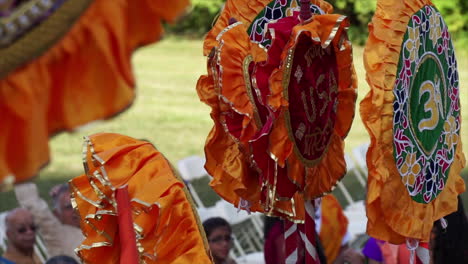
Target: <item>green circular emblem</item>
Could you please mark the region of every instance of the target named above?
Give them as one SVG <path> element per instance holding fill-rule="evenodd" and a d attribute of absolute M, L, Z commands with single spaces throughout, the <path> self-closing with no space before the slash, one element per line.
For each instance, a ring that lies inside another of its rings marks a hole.
<path fill-rule="evenodd" d="M 394 89 L 394 113 L 393 117 L 394 155 L 397 167 L 402 179 L 403 183 L 414 200 L 421 203 L 429 203 L 443 190 L 449 174 L 450 167 L 455 157 L 456 146 L 459 140 L 460 126 L 459 87 L 454 50 L 447 27 L 439 12 L 433 6 L 425 6 L 411 17 L 403 41 Z"/>

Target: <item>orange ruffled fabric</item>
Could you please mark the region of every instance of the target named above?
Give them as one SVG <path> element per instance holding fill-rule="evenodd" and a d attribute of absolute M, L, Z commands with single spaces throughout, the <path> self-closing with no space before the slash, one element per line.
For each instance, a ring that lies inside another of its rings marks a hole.
<path fill-rule="evenodd" d="M 280 166 L 287 168 L 290 180 L 296 184 L 305 200 L 317 198 L 331 191 L 336 184 L 346 173 L 346 165 L 344 159 L 344 140 L 351 126 L 354 116 L 355 103 L 357 96 L 357 80 L 352 62 L 352 48 L 345 31 L 349 24 L 348 20 L 343 16 L 333 14 L 333 15 L 315 15 L 310 23 L 294 27 L 291 38 L 282 55 L 283 61 L 294 52 L 301 36 L 305 36 L 317 45 L 321 45 L 324 50 L 328 46 L 336 53 L 336 62 L 338 69 L 338 88 L 336 118 L 329 144 L 320 160 L 313 165 L 306 165 L 298 153 L 294 140 L 297 135 L 293 135 L 288 128 L 288 118 L 286 114 L 289 108 L 288 95 L 288 88 L 285 84 L 290 75 L 283 73 L 290 72 L 290 63 L 283 63 L 282 67 L 274 72 L 270 78 L 271 96 L 268 102 L 274 109 L 278 109 L 280 114 L 276 120 L 270 135 L 270 150 Z"/>
<path fill-rule="evenodd" d="M 243 4 L 229 0 L 213 29 L 208 33 L 204 43 L 204 54 L 208 56 L 208 75 L 201 76 L 197 85 L 197 89 L 200 99 L 212 108 L 211 116 L 215 124 L 207 139 L 205 147 L 206 163 L 205 167 L 213 179 L 210 184 L 219 195 L 237 207 L 240 203 L 242 208 L 254 211 L 264 212 L 270 215 L 283 217 L 301 223 L 304 219 L 304 209 L 302 195 L 298 193 L 290 200 L 285 200 L 280 197 L 268 197 L 275 200 L 267 201 L 260 201 L 261 197 L 260 192 L 264 187 L 261 181 L 261 171 L 253 159 L 251 142 L 258 137 L 265 125 L 260 118 L 254 96 L 261 97 L 255 83 L 251 83 L 252 71 L 250 64 L 266 61 L 266 52 L 248 38 L 247 28 L 257 15 L 270 1 L 249 1 Z M 311 1 L 311 3 L 318 6 L 325 12 L 332 12 L 331 5 L 323 1 Z M 264 155 L 269 159 L 267 147 Z M 232 126 L 232 119 L 237 122 Z M 273 204 L 274 209 L 268 208 Z M 239 21 L 231 25 L 234 21 Z"/>
<path fill-rule="evenodd" d="M 264 59 L 266 53 L 261 49 L 251 44 L 243 23 L 239 22 L 226 28 L 216 38 L 218 44 L 210 55 L 208 62 L 208 75 L 201 76 L 197 85 L 197 89 L 200 99 L 212 108 L 211 117 L 216 123 L 207 138 L 205 148 L 206 162 L 205 167 L 210 175 L 214 175 L 210 185 L 224 199 L 237 206 L 241 198 L 253 202 L 249 207 L 254 211 L 263 211 L 259 203 L 253 201 L 259 201 L 260 191 L 259 181 L 255 176 L 257 172 L 247 163 L 248 155 L 238 147 L 241 140 L 246 144 L 256 131 L 258 127 L 253 120 L 254 111 L 253 106 L 249 101 L 246 86 L 251 84 L 245 82 L 244 75 L 249 75 L 248 66 L 246 72 L 244 65 L 246 58 L 250 56 L 253 62 Z M 233 115 L 241 114 L 242 127 L 250 127 L 236 138 L 227 132 L 226 115 Z M 244 149 L 249 146 L 244 145 Z"/>
<path fill-rule="evenodd" d="M 16 182 L 24 181 L 34 176 L 40 168 L 48 162 L 49 158 L 48 138 L 52 135 L 63 130 L 71 130 L 90 121 L 108 118 L 128 108 L 135 96 L 135 82 L 131 66 L 131 54 L 137 48 L 157 41 L 163 32 L 161 20 L 172 21 L 181 13 L 188 4 L 188 0 L 161 1 L 145 0 L 132 1 L 124 0 L 97 0 L 92 3 L 67 34 L 42 56 L 15 70 L 0 81 L 0 111 L 1 115 L 0 136 L 0 185 L 7 175 L 13 175 Z"/>
<path fill-rule="evenodd" d="M 430 0 L 390 1 L 377 2 L 377 9 L 371 23 L 369 25 L 369 37 L 365 48 L 364 57 L 367 79 L 371 89 L 360 105 L 360 111 L 362 119 L 371 137 L 371 143 L 367 154 L 368 178 L 368 191 L 366 203 L 368 221 L 367 232 L 370 236 L 396 244 L 404 243 L 406 238 L 413 238 L 425 242 L 429 240 L 433 222 L 456 210 L 457 206 L 457 195 L 465 191 L 464 183 L 459 174 L 465 163 L 461 142 L 459 142 L 456 150 L 455 159 L 450 169 L 450 173 L 444 189 L 435 200 L 428 204 L 417 203 L 409 195 L 401 181 L 401 177 L 396 167 L 393 154 L 393 108 L 394 96 L 393 91 L 397 73 L 396 74 L 403 39 L 411 16 L 426 5 L 433 5 Z"/>
<path fill-rule="evenodd" d="M 146 263 L 211 263 L 210 256 L 204 231 L 200 224 L 192 201 L 184 184 L 178 177 L 170 164 L 161 153 L 157 151 L 151 143 L 134 139 L 123 135 L 107 133 L 99 133 L 85 139 L 84 165 L 86 174 L 82 175 L 71 180 L 70 185 L 73 197 L 72 204 L 81 217 L 81 228 L 86 238 L 76 251 L 84 263 L 118 263 L 121 250 L 121 242 L 119 234 L 119 224 L 117 214 L 116 190 L 124 186 L 128 189 L 133 223 L 140 260 Z"/>
<path fill-rule="evenodd" d="M 342 241 L 347 231 L 348 225 L 348 220 L 343 211 L 338 201 L 334 196 L 330 194 L 323 197 L 321 203 L 321 226 L 319 234 L 320 241 L 324 249 L 327 262 L 332 263 L 334 262 L 340 252 L 342 245 L 341 241 Z"/>

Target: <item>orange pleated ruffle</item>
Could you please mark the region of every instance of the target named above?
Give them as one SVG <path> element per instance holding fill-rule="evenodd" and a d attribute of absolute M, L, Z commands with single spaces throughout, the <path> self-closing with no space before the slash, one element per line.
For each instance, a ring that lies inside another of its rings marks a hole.
<path fill-rule="evenodd" d="M 99 133 L 86 138 L 84 144 L 84 160 L 85 174 L 75 178 L 70 181 L 73 199 L 72 204 L 79 214 L 81 219 L 81 227 L 86 239 L 76 251 L 84 263 L 118 263 L 121 252 L 117 211 L 116 190 L 124 186 L 128 189 L 134 230 L 136 234 L 136 242 L 140 261 L 147 263 L 211 263 L 209 251 L 204 231 L 200 223 L 193 203 L 183 181 L 179 179 L 169 162 L 155 148 L 151 143 L 116 134 L 106 133 Z"/>
<path fill-rule="evenodd" d="M 135 82 L 131 65 L 131 55 L 136 48 L 152 43 L 160 38 L 163 31 L 161 21 L 173 21 L 187 6 L 188 0 L 163 1 L 141 0 L 135 1 L 119 0 L 97 0 L 92 3 L 64 37 L 41 56 L 16 69 L 0 80 L 0 111 L 1 115 L 0 136 L 0 184 L 8 174 L 14 177 L 16 182 L 24 181 L 34 176 L 49 160 L 48 138 L 52 135 L 63 130 L 71 130 L 90 121 L 112 117 L 129 107 L 135 96 Z"/>
<path fill-rule="evenodd" d="M 431 202 L 427 204 L 415 202 L 410 196 L 402 181 L 396 166 L 393 153 L 393 108 L 394 96 L 393 91 L 397 75 L 397 69 L 402 43 L 411 17 L 425 5 L 433 6 L 431 0 L 419 0 L 401 1 L 394 0 L 390 1 L 378 1 L 376 12 L 369 26 L 369 37 L 365 48 L 364 57 L 367 79 L 371 89 L 360 105 L 360 111 L 362 119 L 370 135 L 371 143 L 367 154 L 368 180 L 368 192 L 366 201 L 368 222 L 367 231 L 370 236 L 396 244 L 402 244 L 406 238 L 413 238 L 427 243 L 434 222 L 457 209 L 457 195 L 465 191 L 465 186 L 459 174 L 465 163 L 461 142 L 458 143 L 448 179 L 445 185 L 445 189 Z"/>
<path fill-rule="evenodd" d="M 330 194 L 323 197 L 321 201 L 321 227 L 319 233 L 320 241 L 324 249 L 326 258 L 329 263 L 333 263 L 339 254 L 342 247 L 342 242 L 347 232 L 348 224 L 348 220 L 344 213 L 342 208 L 337 199 L 331 194 Z"/>
<path fill-rule="evenodd" d="M 241 199 L 252 202 L 249 210 L 256 211 L 262 211 L 259 201 L 260 191 L 260 185 L 256 176 L 257 172 L 248 164 L 248 141 L 256 132 L 258 127 L 254 120 L 254 106 L 249 100 L 248 90 L 250 92 L 249 67 L 250 63 L 265 59 L 265 52 L 256 45 L 252 45 L 246 32 L 246 28 L 242 22 L 237 22 L 227 27 L 216 36 L 217 45 L 213 49 L 208 60 L 208 75 L 201 76 L 197 85 L 197 91 L 200 99 L 212 108 L 211 117 L 216 123 L 207 138 L 205 148 L 206 162 L 205 167 L 213 179 L 210 184 L 215 191 L 227 201 L 237 206 Z M 234 114 L 240 123 L 241 130 L 238 137 L 231 136 L 228 131 L 226 119 L 230 119 Z"/>

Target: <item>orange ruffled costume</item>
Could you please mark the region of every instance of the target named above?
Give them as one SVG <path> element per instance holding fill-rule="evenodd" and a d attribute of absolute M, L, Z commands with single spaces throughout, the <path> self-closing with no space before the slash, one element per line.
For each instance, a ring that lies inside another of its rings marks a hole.
<path fill-rule="evenodd" d="M 178 177 L 170 164 L 161 153 L 157 151 L 151 143 L 116 134 L 100 133 L 85 139 L 84 148 L 84 165 L 86 174 L 82 175 L 71 180 L 70 185 L 73 197 L 72 204 L 81 217 L 81 227 L 86 238 L 76 251 L 84 263 L 117 263 L 123 250 L 122 234 L 119 234 L 119 225 L 123 224 L 118 218 L 123 212 L 116 210 L 119 204 L 117 191 L 123 187 L 128 189 L 130 207 L 127 211 L 131 216 L 131 226 L 137 235 L 129 238 L 137 245 L 139 263 L 211 263 L 210 256 L 204 231 L 199 222 L 198 216 L 190 196 L 182 181 Z"/>
<path fill-rule="evenodd" d="M 445 187 L 437 197 L 429 203 L 417 203 L 410 197 L 397 168 L 394 156 L 394 138 L 392 134 L 393 118 L 394 90 L 395 82 L 398 76 L 397 69 L 405 33 L 413 15 L 424 7 L 434 5 L 428 0 L 389 1 L 385 0 L 378 0 L 375 14 L 369 26 L 369 35 L 364 54 L 364 62 L 367 74 L 367 79 L 371 89 L 360 105 L 361 117 L 371 137 L 371 143 L 367 155 L 367 164 L 369 172 L 367 198 L 366 202 L 368 222 L 367 231 L 370 236 L 396 244 L 402 244 L 406 238 L 412 238 L 425 242 L 429 240 L 433 222 L 456 210 L 457 206 L 457 195 L 463 192 L 465 188 L 463 181 L 459 175 L 460 171 L 465 166 L 465 162 L 460 139 L 458 143 Z"/>
<path fill-rule="evenodd" d="M 38 57 L 11 71 L 0 80 L 0 111 L 1 115 L 0 136 L 0 187 L 7 177 L 17 182 L 28 180 L 35 175 L 42 166 L 46 165 L 49 159 L 48 140 L 50 136 L 63 130 L 71 130 L 90 121 L 109 118 L 128 108 L 135 96 L 135 82 L 131 66 L 131 54 L 137 48 L 154 42 L 160 39 L 163 30 L 161 20 L 172 21 L 179 16 L 188 4 L 188 0 L 159 1 L 149 0 L 128 1 L 124 0 L 94 0 L 67 33 L 56 43 Z M 47 24 L 52 15 L 36 27 Z"/>
<path fill-rule="evenodd" d="M 275 2 L 267 1 L 227 1 L 223 11 L 213 29 L 208 33 L 204 43 L 204 54 L 208 56 L 208 75 L 201 76 L 197 85 L 197 89 L 200 99 L 212 108 L 211 116 L 215 124 L 206 141 L 205 150 L 207 161 L 205 167 L 213 179 L 210 184 L 217 193 L 232 204 L 248 210 L 264 212 L 270 215 L 280 216 L 296 222 L 304 222 L 303 190 L 293 194 L 293 199 L 275 194 L 276 186 L 284 187 L 273 179 L 265 180 L 267 174 L 276 175 L 276 163 L 283 167 L 281 171 L 290 175 L 297 173 L 301 165 L 289 159 L 290 164 L 285 167 L 285 160 L 290 156 L 291 144 L 284 124 L 283 115 L 276 125 L 276 130 L 269 136 L 275 113 L 265 108 L 273 109 L 278 112 L 287 106 L 287 99 L 281 99 L 283 90 L 281 74 L 288 69 L 281 68 L 281 59 L 286 64 L 287 53 L 282 53 L 285 44 L 290 43 L 288 47 L 296 45 L 300 30 L 308 30 L 311 39 L 318 42 L 319 46 L 329 47 L 337 53 L 336 60 L 339 81 L 337 85 L 338 113 L 339 117 L 335 127 L 331 146 L 324 164 L 339 163 L 340 166 L 321 165 L 313 172 L 328 174 L 320 177 L 307 177 L 299 173 L 302 178 L 308 178 L 307 184 L 311 184 L 305 193 L 307 199 L 314 198 L 328 192 L 344 174 L 343 139 L 348 132 L 354 116 L 354 106 L 356 98 L 356 80 L 352 64 L 351 47 L 344 31 L 348 22 L 343 17 L 336 15 L 319 15 L 303 26 L 299 25 L 291 38 L 280 39 L 273 29 L 268 28 L 273 43 L 268 53 L 261 44 L 251 40 L 247 30 L 267 4 Z M 323 1 L 310 1 L 325 13 L 332 12 L 331 5 Z M 293 11 L 298 11 L 297 1 L 290 1 L 291 6 L 284 13 L 292 15 Z M 267 95 L 269 88 L 260 87 L 260 80 L 263 86 L 271 84 L 273 95 Z M 257 68 L 266 66 L 272 69 L 262 70 L 262 76 L 257 75 Z M 262 136 L 267 142 L 256 144 Z M 270 152 L 283 159 L 274 160 Z M 269 184 L 275 186 L 267 190 L 265 195 L 265 187 Z M 313 187 L 317 180 L 322 182 Z M 304 189 L 305 179 L 300 187 Z M 268 26 L 277 23 L 272 21 Z M 277 148 L 278 144 L 285 148 Z M 270 79 L 271 70 L 273 74 Z"/>

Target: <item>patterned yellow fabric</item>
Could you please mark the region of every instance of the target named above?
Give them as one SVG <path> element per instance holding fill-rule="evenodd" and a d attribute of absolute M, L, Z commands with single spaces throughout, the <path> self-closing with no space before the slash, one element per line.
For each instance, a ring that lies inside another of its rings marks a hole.
<path fill-rule="evenodd" d="M 431 202 L 416 202 L 409 193 L 406 186 L 415 186 L 422 183 L 414 177 L 419 176 L 425 181 L 436 174 L 421 176 L 423 170 L 422 166 L 416 164 L 421 158 L 411 153 L 407 155 L 405 160 L 395 160 L 396 152 L 401 152 L 399 142 L 406 140 L 406 136 L 396 133 L 396 126 L 407 126 L 408 120 L 394 121 L 401 116 L 393 111 L 405 103 L 396 100 L 395 92 L 400 97 L 395 88 L 402 82 L 411 80 L 407 72 L 397 72 L 398 66 L 409 67 L 411 61 L 418 61 L 418 49 L 435 47 L 438 51 L 430 54 L 443 54 L 446 43 L 442 39 L 440 32 L 433 30 L 433 26 L 427 29 L 427 24 L 438 23 L 441 19 L 430 0 L 410 0 L 406 1 L 396 0 L 378 0 L 375 14 L 369 26 L 370 34 L 365 49 L 364 60 L 370 91 L 361 103 L 360 110 L 362 119 L 371 137 L 371 143 L 367 156 L 367 165 L 369 170 L 367 204 L 368 227 L 367 231 L 370 236 L 396 244 L 402 244 L 408 237 L 428 242 L 433 222 L 457 209 L 457 195 L 465 190 L 465 185 L 459 174 L 465 165 L 465 161 L 460 138 L 452 137 L 458 144 L 453 150 L 453 156 L 445 184 L 440 181 L 430 184 L 436 184 L 441 191 L 434 200 L 429 191 L 424 199 Z M 431 170 L 446 169 L 442 159 Z M 419 11 L 423 17 L 433 14 L 423 22 L 415 15 Z M 428 39 L 420 37 L 422 31 L 427 31 Z M 435 43 L 440 36 L 440 46 L 425 43 Z M 407 60 L 399 62 L 401 56 L 406 56 Z M 448 148 L 455 146 L 449 139 Z M 419 26 L 409 27 L 410 22 Z M 406 32 L 409 40 L 404 41 Z M 450 40 L 447 33 L 444 40 Z M 437 154 L 443 156 L 447 154 L 442 152 Z M 419 96 L 419 100 L 427 100 Z M 411 146 L 409 142 L 405 147 Z M 440 80 L 434 80 L 435 84 Z M 415 70 L 414 75 L 419 73 Z"/>

